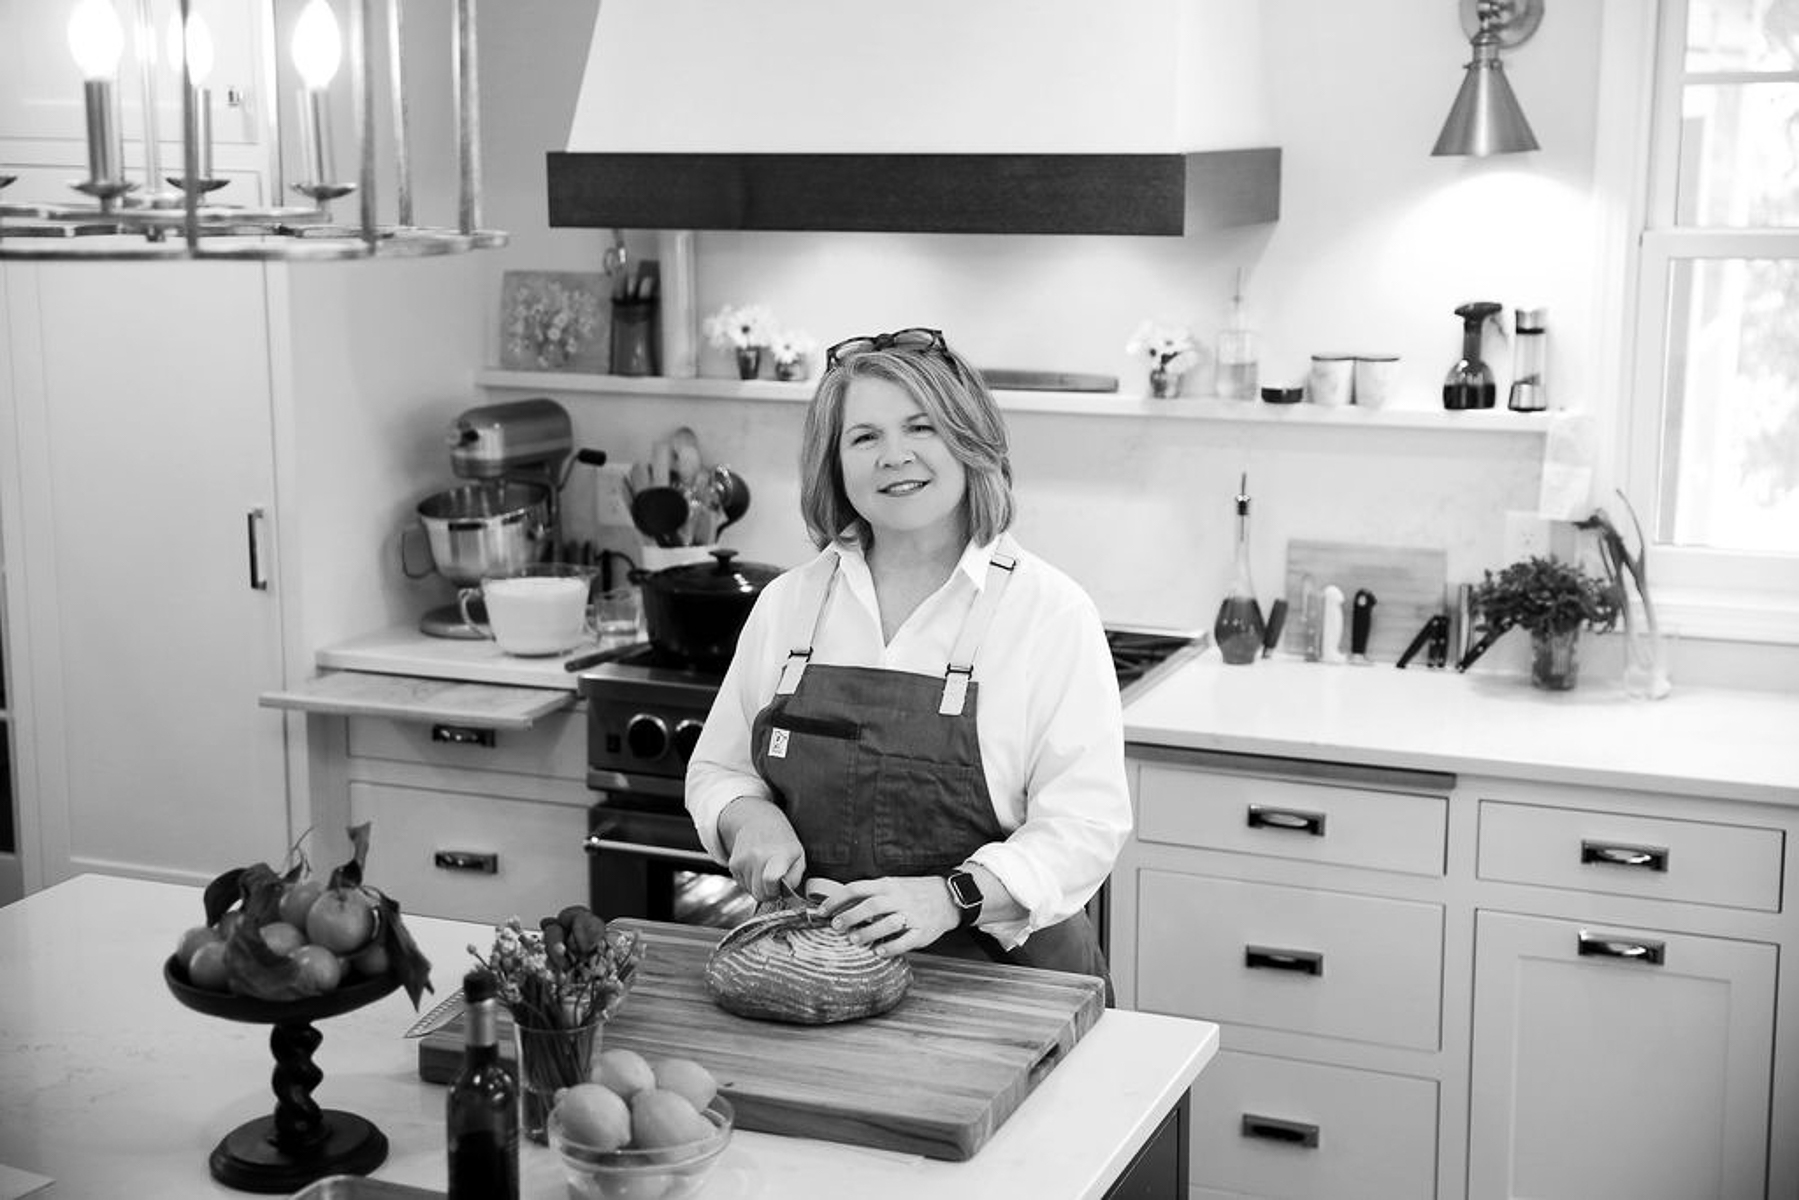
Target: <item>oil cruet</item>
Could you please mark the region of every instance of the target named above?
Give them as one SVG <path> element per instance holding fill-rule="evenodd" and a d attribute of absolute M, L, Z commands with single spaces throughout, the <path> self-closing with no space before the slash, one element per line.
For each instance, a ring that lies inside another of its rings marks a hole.
<path fill-rule="evenodd" d="M 1253 663 L 1258 656 L 1266 627 L 1256 599 L 1250 571 L 1248 533 L 1250 499 L 1247 493 L 1247 473 L 1241 477 L 1239 491 L 1235 498 L 1237 525 L 1232 580 L 1227 593 L 1219 607 L 1213 628 L 1214 639 L 1225 662 L 1231 664 Z"/>

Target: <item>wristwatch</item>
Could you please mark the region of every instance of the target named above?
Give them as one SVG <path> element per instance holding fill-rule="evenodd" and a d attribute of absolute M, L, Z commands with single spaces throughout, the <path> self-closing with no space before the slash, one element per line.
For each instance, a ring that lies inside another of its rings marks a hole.
<path fill-rule="evenodd" d="M 972 874 L 964 869 L 956 869 L 945 878 L 952 903 L 958 913 L 960 927 L 974 926 L 980 915 L 984 898 L 981 891 Z"/>

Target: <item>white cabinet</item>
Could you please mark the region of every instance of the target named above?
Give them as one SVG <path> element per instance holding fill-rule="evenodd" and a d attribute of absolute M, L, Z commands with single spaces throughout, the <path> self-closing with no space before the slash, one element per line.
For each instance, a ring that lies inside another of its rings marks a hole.
<path fill-rule="evenodd" d="M 0 380 L 0 415 L 8 432 L 0 453 L 17 509 L 5 523 L 8 659 L 16 665 L 8 695 L 18 721 L 13 748 L 31 812 L 43 882 L 88 870 L 203 881 L 229 865 L 280 857 L 290 843 L 284 734 L 280 715 L 257 708 L 256 696 L 282 679 L 281 590 L 275 586 L 274 457 L 263 267 L 244 264 L 20 264 L 0 268 L 10 369 Z M 174 354 L 198 329 L 208 335 L 198 352 Z"/>
<path fill-rule="evenodd" d="M 1437 1193 L 1445 927 L 1440 885 L 1446 855 L 1447 775 L 1133 746 L 1130 770 L 1138 827 L 1112 876 L 1111 966 L 1120 1005 L 1218 1022 L 1223 1050 L 1193 1090 L 1190 1176 L 1194 1197 L 1279 1197 L 1291 1200 L 1431 1200 Z"/>
<path fill-rule="evenodd" d="M 1773 945 L 1595 922 L 1538 918 L 1482 911 L 1476 925 L 1469 1200 L 1758 1200 L 1765 1195 L 1777 948 Z"/>
<path fill-rule="evenodd" d="M 364 717 L 347 718 L 341 799 L 351 823 L 372 822 L 368 877 L 399 900 L 408 913 L 491 923 L 516 915 L 528 925 L 571 904 L 587 904 L 586 809 L 592 798 L 585 785 L 585 717 L 582 711 L 562 711 L 541 717 L 527 730 Z"/>
<path fill-rule="evenodd" d="M 0 167 L 20 178 L 3 193 L 6 202 L 90 203 L 68 184 L 87 177 L 83 82 L 68 48 L 67 27 L 77 0 L 10 0 L 0 6 Z M 232 182 L 214 197 L 224 203 L 251 205 L 263 203 L 261 132 L 269 98 L 257 67 L 262 37 L 259 4 L 199 3 L 194 6 L 207 23 L 214 47 L 214 67 L 208 82 L 213 95 L 214 175 Z M 144 185 L 143 98 L 137 67 L 135 4 L 118 6 L 126 39 L 116 87 L 122 134 L 128 140 L 124 163 L 126 178 Z M 154 111 L 162 175 L 182 174 L 179 72 L 167 69 L 166 56 L 159 74 Z M 177 5 L 176 0 L 152 0 L 150 24 L 160 52 Z"/>

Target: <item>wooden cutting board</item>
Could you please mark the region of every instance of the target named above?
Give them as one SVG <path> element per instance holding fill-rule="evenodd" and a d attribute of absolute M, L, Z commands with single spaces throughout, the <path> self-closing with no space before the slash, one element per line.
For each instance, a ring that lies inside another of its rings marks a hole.
<path fill-rule="evenodd" d="M 603 1046 L 691 1058 L 714 1072 L 743 1129 L 802 1136 L 961 1162 L 973 1156 L 1104 1011 L 1103 983 L 1094 977 L 912 954 L 914 983 L 902 1003 L 879 1017 L 824 1026 L 788 1025 L 740 1018 L 718 1007 L 704 989 L 703 968 L 721 930 L 623 919 L 614 925 L 642 930 L 648 942 L 637 985 L 603 1034 Z M 460 1060 L 461 1032 L 459 1022 L 421 1040 L 420 1073 L 427 1080 L 448 1081 Z"/>
<path fill-rule="evenodd" d="M 1289 606 L 1281 640 L 1282 651 L 1298 656 L 1304 652 L 1301 612 L 1302 578 L 1309 574 L 1319 589 L 1334 583 L 1343 593 L 1343 646 L 1348 652 L 1353 600 L 1357 588 L 1367 588 L 1377 598 L 1371 621 L 1368 657 L 1375 663 L 1393 665 L 1428 619 L 1444 609 L 1448 558 L 1443 550 L 1295 539 L 1288 542 L 1284 594 Z"/>

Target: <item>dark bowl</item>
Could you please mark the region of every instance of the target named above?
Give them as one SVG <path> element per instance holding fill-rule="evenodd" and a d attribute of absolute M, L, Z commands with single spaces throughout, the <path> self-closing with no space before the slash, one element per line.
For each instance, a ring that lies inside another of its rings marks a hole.
<path fill-rule="evenodd" d="M 189 1008 L 207 1015 L 245 1023 L 273 1025 L 316 1021 L 354 1010 L 390 994 L 400 986 L 400 979 L 394 974 L 359 981 L 324 994 L 288 1001 L 269 1001 L 196 987 L 187 980 L 186 968 L 171 954 L 165 962 L 163 973 L 165 982 L 178 1001 Z"/>

